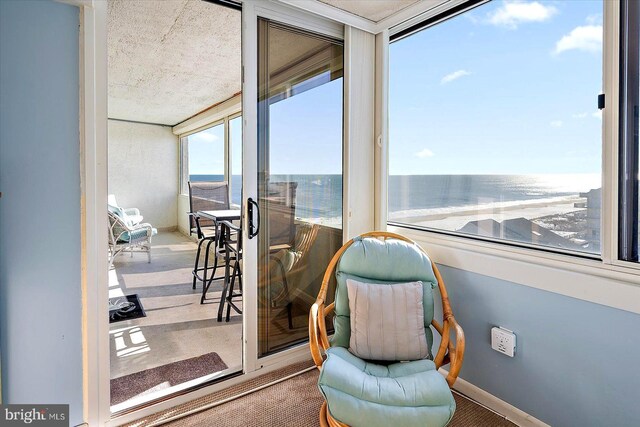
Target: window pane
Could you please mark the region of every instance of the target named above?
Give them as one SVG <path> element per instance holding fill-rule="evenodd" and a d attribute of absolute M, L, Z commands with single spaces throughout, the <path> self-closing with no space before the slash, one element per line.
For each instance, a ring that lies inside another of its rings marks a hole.
<path fill-rule="evenodd" d="M 638 138 L 639 128 L 638 120 L 640 93 L 640 76 L 640 6 L 638 2 L 621 2 L 622 23 L 621 30 L 621 52 L 622 70 L 620 82 L 621 107 L 620 114 L 620 138 L 619 213 L 619 259 L 635 262 L 639 260 L 639 222 L 638 174 L 640 161 L 639 156 L 640 150 Z"/>
<path fill-rule="evenodd" d="M 231 202 L 234 204 L 241 205 L 242 191 L 242 117 L 240 116 L 229 121 L 229 140 L 231 155 L 231 170 L 230 174 L 231 178 Z"/>
<path fill-rule="evenodd" d="M 491 2 L 392 43 L 390 47 L 390 91 L 389 222 L 497 239 L 516 241 L 559 249 L 593 253 L 600 252 L 600 209 L 602 122 L 596 99 L 602 88 L 602 0 L 571 2 L 545 2 L 529 3 Z"/>
<path fill-rule="evenodd" d="M 225 170 L 224 165 L 225 161 L 224 154 L 224 124 L 220 124 L 215 126 L 187 136 L 188 160 L 188 173 L 190 181 L 223 181 Z"/>
<path fill-rule="evenodd" d="M 341 42 L 261 19 L 259 23 L 258 126 L 258 182 L 257 201 L 261 218 L 258 234 L 258 353 L 261 357 L 308 340 L 308 313 L 319 292 L 325 267 L 342 244 L 343 88 L 343 47 Z"/>

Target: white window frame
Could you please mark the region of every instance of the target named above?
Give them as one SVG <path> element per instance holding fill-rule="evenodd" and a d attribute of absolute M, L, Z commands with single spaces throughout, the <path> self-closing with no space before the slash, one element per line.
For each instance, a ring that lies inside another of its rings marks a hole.
<path fill-rule="evenodd" d="M 441 264 L 580 299 L 640 314 L 640 264 L 617 259 L 618 230 L 618 165 L 619 45 L 620 4 L 618 0 L 604 1 L 603 84 L 607 104 L 603 112 L 602 149 L 602 182 L 601 259 L 589 259 L 576 254 L 552 253 L 543 248 L 528 248 L 518 244 L 511 244 L 507 241 L 498 243 L 415 228 L 387 224 L 387 196 L 386 181 L 388 177 L 388 97 L 389 39 L 392 35 L 461 4 L 464 0 L 454 0 L 430 9 L 419 15 L 378 34 L 377 47 L 378 60 L 376 74 L 383 80 L 376 85 L 387 92 L 378 98 L 377 111 L 381 111 L 383 115 L 377 115 L 377 131 L 379 147 L 376 152 L 376 169 L 378 186 L 376 208 L 377 227 L 407 235 L 426 247 L 435 261 Z"/>
<path fill-rule="evenodd" d="M 228 152 L 228 118 L 224 116 L 224 118 L 213 121 L 193 130 L 178 135 L 180 146 L 180 155 L 179 176 L 180 184 L 179 186 L 181 195 L 188 196 L 188 186 L 187 184 L 189 174 L 188 165 L 188 153 L 186 157 L 184 151 L 186 145 L 188 145 L 188 137 L 195 134 L 220 125 L 223 125 L 224 137 L 223 151 L 224 165 L 224 177 L 223 179 L 228 181 L 228 168 L 229 164 L 227 160 Z M 185 177 L 185 167 L 187 172 L 186 176 L 187 181 L 184 181 Z"/>
<path fill-rule="evenodd" d="M 233 173 L 232 163 L 233 159 L 233 149 L 231 139 L 230 122 L 237 118 L 241 118 L 243 113 L 240 111 L 225 117 L 225 146 L 228 154 L 226 155 L 227 163 L 225 169 L 228 183 L 229 191 L 229 200 L 231 205 L 233 205 L 232 198 L 232 191 L 233 185 L 232 181 Z"/>

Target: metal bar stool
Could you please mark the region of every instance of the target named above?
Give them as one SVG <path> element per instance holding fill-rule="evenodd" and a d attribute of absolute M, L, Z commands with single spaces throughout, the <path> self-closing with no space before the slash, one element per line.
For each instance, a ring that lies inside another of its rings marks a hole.
<path fill-rule="evenodd" d="M 218 224 L 214 221 L 211 235 L 206 235 L 203 228 L 200 224 L 200 217 L 195 213 L 188 213 L 194 220 L 199 241 L 196 255 L 194 268 L 192 272 L 193 278 L 192 289 L 196 289 L 196 283 L 198 280 L 202 281 L 202 288 L 201 305 L 206 299 L 206 294 L 213 280 L 220 279 L 224 276 L 215 277 L 216 269 L 222 265 L 218 265 L 218 237 L 220 233 Z M 214 245 L 215 253 L 212 266 L 209 265 L 210 251 L 212 243 Z M 200 266 L 200 256 L 203 245 L 205 245 L 205 249 L 204 266 Z M 207 276 L 211 270 L 211 277 Z"/>
<path fill-rule="evenodd" d="M 217 317 L 217 321 L 221 323 L 225 305 L 226 303 L 226 314 L 225 318 L 226 322 L 230 322 L 230 314 L 232 307 L 238 314 L 242 314 L 242 310 L 233 302 L 234 298 L 242 297 L 242 273 L 240 263 L 242 259 L 242 237 L 241 228 L 228 221 L 220 221 L 221 231 L 221 244 L 224 248 L 225 258 L 225 279 Z M 238 291 L 234 291 L 235 288 L 236 278 L 238 283 Z M 231 262 L 233 262 L 233 266 L 231 269 Z"/>

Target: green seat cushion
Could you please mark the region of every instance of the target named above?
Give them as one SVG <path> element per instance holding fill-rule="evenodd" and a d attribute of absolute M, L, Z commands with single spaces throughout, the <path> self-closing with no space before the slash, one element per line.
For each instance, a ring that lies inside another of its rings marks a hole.
<path fill-rule="evenodd" d="M 422 360 L 393 364 L 386 366 L 366 362 L 351 354 L 346 348 L 332 347 L 327 352 L 327 358 L 323 365 L 318 383 L 319 387 L 327 402 L 330 414 L 336 419 L 353 427 L 384 427 L 392 425 L 405 427 L 422 426 L 445 426 L 451 419 L 455 411 L 455 401 L 444 377 L 437 372 L 435 365 L 431 360 Z"/>
<path fill-rule="evenodd" d="M 147 234 L 147 228 L 141 228 L 130 232 L 124 232 L 120 237 L 118 241 L 120 243 L 135 241 L 135 240 L 145 238 Z M 152 235 L 157 235 L 157 229 L 152 227 Z"/>
<path fill-rule="evenodd" d="M 350 313 L 346 280 L 351 279 L 361 282 L 379 284 L 389 284 L 422 281 L 423 285 L 423 302 L 425 330 L 430 356 L 433 343 L 433 333 L 430 326 L 434 316 L 434 304 L 433 289 L 437 284 L 437 280 L 433 271 L 430 260 L 423 251 L 413 244 L 394 239 L 382 240 L 371 238 L 356 238 L 354 243 L 347 249 L 341 257 L 336 269 L 337 286 L 335 296 L 335 311 L 334 328 L 335 332 L 331 342 L 331 346 L 349 347 L 350 335 Z"/>

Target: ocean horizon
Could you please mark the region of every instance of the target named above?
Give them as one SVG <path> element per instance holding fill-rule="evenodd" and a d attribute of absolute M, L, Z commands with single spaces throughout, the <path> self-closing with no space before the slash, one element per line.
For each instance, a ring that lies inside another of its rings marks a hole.
<path fill-rule="evenodd" d="M 467 207 L 491 206 L 498 208 L 522 202 L 526 205 L 536 201 L 555 200 L 562 198 L 573 197 L 601 187 L 601 174 L 470 174 L 468 175 L 390 175 L 388 182 L 388 195 L 389 213 L 400 213 L 409 214 L 411 210 L 420 213 L 455 211 Z M 297 181 L 296 213 L 297 217 L 334 218 L 342 216 L 342 175 L 336 174 L 319 175 L 313 174 L 297 174 L 293 175 L 271 175 L 272 182 Z M 231 179 L 231 203 L 240 204 L 242 175 L 233 175 Z M 191 181 L 223 181 L 223 175 L 195 175 L 190 175 Z"/>

